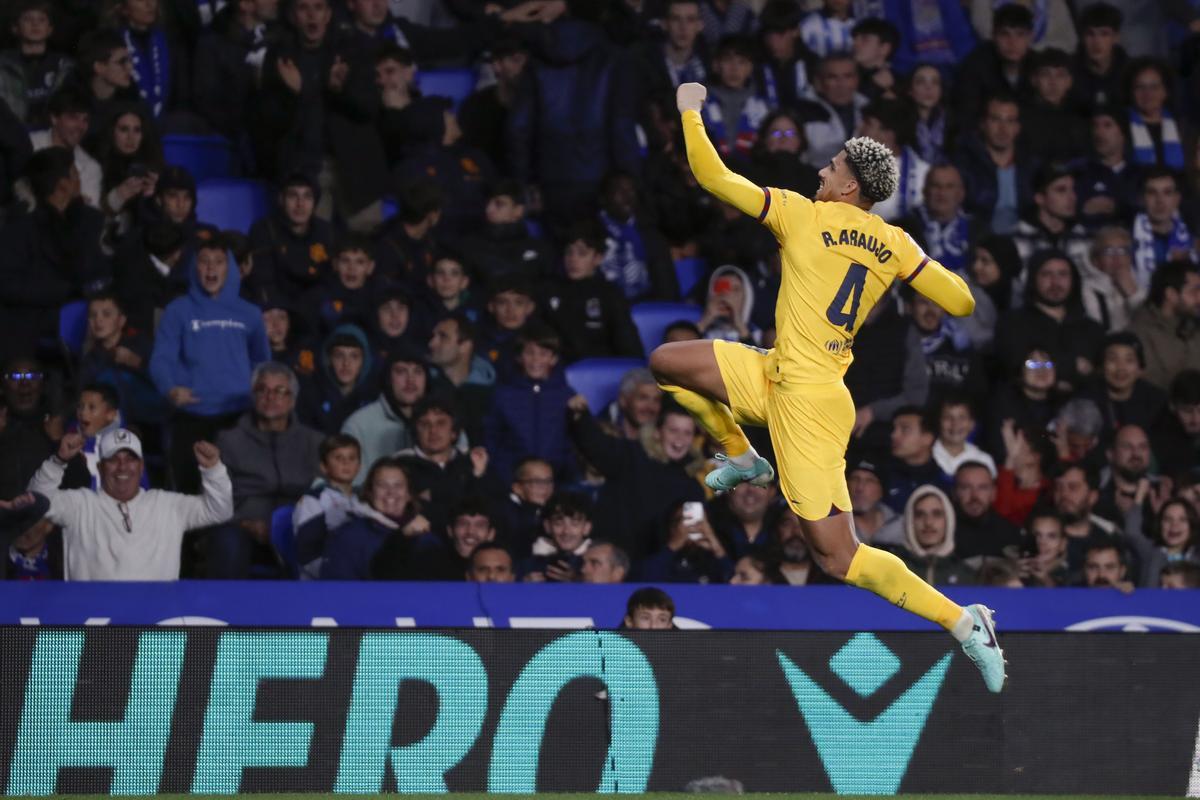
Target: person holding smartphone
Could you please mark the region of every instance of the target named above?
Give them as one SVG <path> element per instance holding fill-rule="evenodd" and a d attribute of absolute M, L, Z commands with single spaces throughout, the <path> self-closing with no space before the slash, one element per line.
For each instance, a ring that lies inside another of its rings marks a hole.
<path fill-rule="evenodd" d="M 687 501 L 674 506 L 667 515 L 666 541 L 662 549 L 642 562 L 637 573 L 637 580 L 644 582 L 703 583 L 727 583 L 734 571 L 734 563 L 710 523 L 702 503 L 695 501 Z"/>

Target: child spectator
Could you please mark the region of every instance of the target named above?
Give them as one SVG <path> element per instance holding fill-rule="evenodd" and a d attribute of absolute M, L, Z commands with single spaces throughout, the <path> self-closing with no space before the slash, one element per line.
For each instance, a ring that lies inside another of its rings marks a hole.
<path fill-rule="evenodd" d="M 461 313 L 474 323 L 478 318 L 478 308 L 472 304 L 471 281 L 462 259 L 449 254 L 442 254 L 436 260 L 432 270 L 426 279 L 422 294 L 424 300 L 423 317 L 428 320 L 437 320 L 449 314 Z"/>
<path fill-rule="evenodd" d="M 517 334 L 534 316 L 537 309 L 534 291 L 530 284 L 515 276 L 500 279 L 493 284 L 487 306 L 488 315 L 480 325 L 479 351 L 501 370 L 510 368 Z"/>
<path fill-rule="evenodd" d="M 564 258 L 564 277 L 551 280 L 545 289 L 542 302 L 545 316 L 562 337 L 564 358 L 569 361 L 592 357 L 613 356 L 642 357 L 643 348 L 633 323 L 625 296 L 619 287 L 597 274 L 603 261 L 606 249 L 604 230 L 593 222 L 581 222 L 573 226 L 568 233 Z"/>
<path fill-rule="evenodd" d="M 81 384 L 103 382 L 115 387 L 120 397 L 120 407 L 131 421 L 158 425 L 166 420 L 170 410 L 151 380 L 147 370 L 152 347 L 147 336 L 128 332 L 126 317 L 115 295 L 105 292 L 93 296 L 88 302 L 88 330 L 79 367 L 78 379 Z"/>
<path fill-rule="evenodd" d="M 723 40 L 717 49 L 713 61 L 713 69 L 715 80 L 709 88 L 707 99 L 701 111 L 707 129 L 714 145 L 722 156 L 728 156 L 732 154 L 747 155 L 753 146 L 759 126 L 770 110 L 767 101 L 758 95 L 753 79 L 755 52 L 752 41 L 742 37 L 732 36 Z"/>
<path fill-rule="evenodd" d="M 348 521 L 351 509 L 360 505 L 353 491 L 353 482 L 360 469 L 360 445 L 353 437 L 343 434 L 334 434 L 323 440 L 319 448 L 320 474 L 309 489 L 296 503 L 292 518 L 297 557 L 301 566 L 300 579 L 315 579 L 320 577 L 321 560 L 329 533 Z"/>
<path fill-rule="evenodd" d="M 518 461 L 513 470 L 513 477 L 507 501 L 501 503 L 497 511 L 500 538 L 515 557 L 522 558 L 530 555 L 532 543 L 542 530 L 541 522 L 544 506 L 555 491 L 554 471 L 551 465 L 543 459 L 527 456 Z"/>
<path fill-rule="evenodd" d="M 94 490 L 99 487 L 99 475 L 97 445 L 100 435 L 122 427 L 119 399 L 117 392 L 112 386 L 102 383 L 87 383 L 80 391 L 76 409 L 76 419 L 74 428 L 84 439 L 83 447 L 77 455 L 67 462 L 60 489 L 90 488 Z M 142 480 L 143 488 L 150 488 L 144 474 Z"/>
<path fill-rule="evenodd" d="M 294 173 L 286 178 L 278 192 L 276 206 L 267 217 L 256 221 L 250 230 L 250 244 L 255 257 L 255 268 L 249 283 L 251 289 L 268 286 L 276 288 L 288 299 L 298 300 L 304 292 L 324 281 L 329 273 L 332 232 L 330 224 L 314 216 L 320 190 L 317 182 L 303 173 Z"/>
<path fill-rule="evenodd" d="M 43 128 L 48 121 L 46 107 L 49 97 L 61 87 L 70 74 L 72 66 L 70 58 L 49 48 L 49 41 L 54 33 L 51 0 L 19 0 L 12 15 L 12 30 L 16 39 L 16 47 L 0 52 L 0 73 L 5 75 L 0 97 L 19 118 L 31 129 Z"/>
<path fill-rule="evenodd" d="M 172 302 L 165 311 L 157 332 L 149 369 L 157 389 L 176 409 L 173 417 L 170 462 L 177 488 L 192 494 L 199 488 L 200 477 L 192 451 L 194 442 L 215 438 L 218 432 L 233 425 L 241 413 L 250 406 L 251 373 L 256 365 L 271 358 L 260 310 L 239 297 L 240 273 L 219 239 L 201 242 L 190 270 L 191 287 L 187 295 Z"/>
<path fill-rule="evenodd" d="M 354 324 L 365 329 L 370 323 L 373 298 L 378 286 L 371 280 L 377 266 L 369 242 L 362 234 L 347 234 L 336 250 L 333 262 L 333 273 L 320 285 L 314 286 L 305 293 L 305 305 L 309 322 L 324 333 L 328 333 L 341 324 Z"/>
<path fill-rule="evenodd" d="M 528 582 L 572 582 L 578 580 L 583 563 L 583 555 L 591 544 L 592 518 L 592 506 L 583 495 L 566 492 L 557 494 L 548 501 L 542 515 L 543 533 L 532 544 L 532 555 L 521 562 L 518 571 L 521 580 Z"/>
<path fill-rule="evenodd" d="M 663 590 L 653 587 L 644 587 L 633 592 L 628 599 L 626 613 L 620 628 L 638 630 L 670 630 L 676 627 L 674 623 L 675 605 L 671 597 Z"/>
<path fill-rule="evenodd" d="M 328 435 L 337 433 L 350 415 L 370 402 L 374 395 L 375 380 L 371 350 L 365 333 L 355 325 L 347 324 L 337 326 L 325 341 L 320 353 L 318 370 L 301 382 L 299 417 L 306 424 Z"/>
<path fill-rule="evenodd" d="M 574 393 L 566 383 L 562 369 L 558 368 L 561 345 L 559 337 L 546 325 L 534 324 L 523 329 L 517 340 L 516 369 L 506 373 L 495 387 L 489 412 L 484 422 L 484 444 L 491 456 L 491 466 L 495 476 L 506 484 L 510 482 L 515 461 L 524 454 L 547 460 L 559 474 L 571 472 L 573 458 L 566 430 L 566 403 Z"/>
<path fill-rule="evenodd" d="M 970 462 L 984 465 L 995 479 L 996 469 L 993 457 L 967 439 L 976 431 L 976 418 L 969 397 L 958 393 L 947 393 L 941 402 L 938 420 L 938 436 L 933 446 L 933 457 L 948 482 L 952 479 L 961 465 Z"/>

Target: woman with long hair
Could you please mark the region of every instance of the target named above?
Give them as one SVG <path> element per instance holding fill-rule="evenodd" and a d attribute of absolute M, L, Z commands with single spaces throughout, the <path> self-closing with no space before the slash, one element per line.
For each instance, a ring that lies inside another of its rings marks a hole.
<path fill-rule="evenodd" d="M 1149 536 L 1144 529 L 1144 508 L 1147 498 L 1153 507 L 1165 488 L 1160 484 L 1153 484 L 1147 479 L 1141 479 L 1133 503 L 1125 518 L 1124 533 L 1126 541 L 1138 557 L 1141 567 L 1138 586 L 1156 588 L 1160 586 L 1160 575 L 1168 564 L 1180 562 L 1200 563 L 1200 520 L 1188 502 L 1178 497 L 1168 499 L 1158 508 Z"/>
<path fill-rule="evenodd" d="M 101 209 L 115 222 L 118 235 L 125 233 L 132 225 L 139 200 L 152 198 L 163 166 L 162 148 L 152 121 L 141 104 L 130 103 L 114 113 L 101 141 L 99 154 L 102 167 Z"/>

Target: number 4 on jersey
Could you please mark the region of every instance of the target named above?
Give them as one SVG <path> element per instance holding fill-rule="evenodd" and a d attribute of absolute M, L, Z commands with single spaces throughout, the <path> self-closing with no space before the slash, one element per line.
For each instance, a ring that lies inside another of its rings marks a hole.
<path fill-rule="evenodd" d="M 868 271 L 866 267 L 858 263 L 851 263 L 846 275 L 833 300 L 826 311 L 827 320 L 836 327 L 843 327 L 849 333 L 853 334 Z M 847 313 L 846 308 L 848 300 L 850 306 Z"/>

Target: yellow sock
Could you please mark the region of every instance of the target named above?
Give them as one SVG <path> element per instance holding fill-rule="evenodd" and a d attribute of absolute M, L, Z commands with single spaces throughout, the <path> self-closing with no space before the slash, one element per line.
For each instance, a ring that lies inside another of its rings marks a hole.
<path fill-rule="evenodd" d="M 751 445 L 741 428 L 736 422 L 728 405 L 704 397 L 698 393 L 672 385 L 660 384 L 660 388 L 672 395 L 675 401 L 695 418 L 704 430 L 716 439 L 729 457 L 734 458 L 750 451 Z"/>
<path fill-rule="evenodd" d="M 864 544 L 860 544 L 847 572 L 845 582 L 875 593 L 895 605 L 952 631 L 963 614 L 963 609 L 943 595 L 907 568 L 903 561 L 893 554 Z"/>

